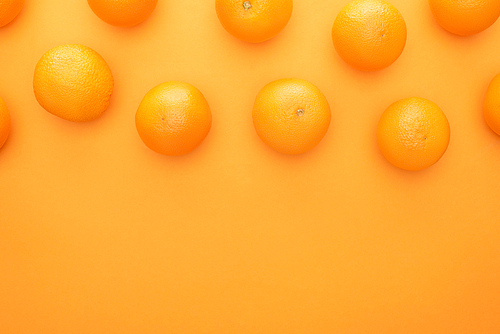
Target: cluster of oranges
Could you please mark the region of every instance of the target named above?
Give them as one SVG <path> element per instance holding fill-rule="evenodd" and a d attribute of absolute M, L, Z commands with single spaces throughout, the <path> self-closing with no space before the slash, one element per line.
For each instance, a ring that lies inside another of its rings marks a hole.
<path fill-rule="evenodd" d="M 50 50 L 42 56 L 35 68 L 33 86 L 36 99 L 45 110 L 66 120 L 78 122 L 93 120 L 101 115 L 108 107 L 114 84 L 112 73 L 105 61 L 97 52 L 83 45 L 61 45 Z M 322 92 L 310 82 L 299 79 L 281 79 L 269 83 L 258 92 L 252 113 L 255 129 L 261 140 L 278 152 L 289 154 L 304 153 L 315 147 L 328 131 L 331 117 L 329 104 Z M 182 155 L 194 150 L 209 133 L 212 122 L 211 110 L 202 93 L 190 84 L 170 81 L 156 86 L 145 95 L 137 110 L 135 119 L 138 135 L 150 149 L 165 155 Z M 354 0 L 345 6 L 338 14 L 333 24 L 332 37 L 334 48 L 342 59 L 351 66 L 361 71 L 376 71 L 387 67 L 397 60 L 406 46 L 407 28 L 402 15 L 393 5 L 383 0 Z M 450 126 L 444 113 L 436 104 L 423 98 L 414 97 L 398 101 L 389 106 L 381 116 L 377 130 L 377 141 L 383 155 L 395 166 L 409 170 L 419 170 L 430 166 L 438 161 L 447 149 L 450 137 Z M 215 0 L 216 13 L 223 27 L 232 35 L 246 42 L 259 43 L 273 38 L 286 26 L 292 14 L 293 0 Z M 500 15 L 500 0 L 429 0 L 429 6 L 437 22 L 445 29 L 452 33 L 465 36 L 481 32 L 493 24 Z M 158 0 L 88 0 L 89 7 L 103 21 L 116 26 L 134 26 L 145 20 L 154 10 Z M 500 74 L 491 82 L 486 95 L 484 110 L 486 122 L 496 133 L 500 134 Z M 2 0 L 0 4 L 0 27 L 11 22 L 21 9 L 25 0 Z M 4 102 L 0 99 L 0 148 L 4 143 L 10 131 L 10 116 Z"/>

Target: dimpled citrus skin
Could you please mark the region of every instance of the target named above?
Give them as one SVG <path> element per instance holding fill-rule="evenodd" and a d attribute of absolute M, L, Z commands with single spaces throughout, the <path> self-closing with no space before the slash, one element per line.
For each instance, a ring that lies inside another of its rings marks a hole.
<path fill-rule="evenodd" d="M 288 78 L 274 81 L 263 87 L 257 95 L 254 105 L 252 116 L 255 129 L 261 140 L 276 151 L 287 154 L 299 154 L 307 152 L 316 146 L 322 139 L 329 128 L 331 117 L 330 107 L 326 98 L 320 90 L 310 82 L 300 79 Z"/>
<path fill-rule="evenodd" d="M 431 11 L 439 25 L 451 33 L 464 36 L 472 35 L 480 32 L 488 28 L 497 20 L 500 15 L 500 0 L 429 0 L 429 4 Z"/>
<path fill-rule="evenodd" d="M 292 14 L 293 8 L 293 0 L 216 0 L 215 4 L 218 17 L 223 27 L 232 35 L 244 41 L 252 43 L 259 43 L 270 39 L 277 35 L 287 24 Z"/>
<path fill-rule="evenodd" d="M 136 113 L 135 120 L 138 133 L 143 142 L 152 150 L 158 153 L 171 156 L 177 156 L 186 154 L 192 151 L 201 144 L 211 129 L 212 119 L 211 111 L 207 101 L 201 92 L 191 84 L 175 81 L 169 81 L 153 88 L 145 95 Z"/>
<path fill-rule="evenodd" d="M 492 80 L 489 85 L 486 94 L 484 102 L 484 108 L 483 108 L 485 120 L 489 127 L 496 133 L 500 135 L 500 74 L 497 74 Z"/>
<path fill-rule="evenodd" d="M 386 159 L 394 165 L 402 169 L 415 171 L 424 169 L 436 163 L 442 156 L 448 147 L 450 135 L 450 129 L 448 121 L 445 115 L 439 107 L 434 103 L 426 99 L 416 97 L 412 97 L 398 101 L 389 106 L 382 115 L 379 122 L 377 130 L 377 137 L 379 148 Z"/>
<path fill-rule="evenodd" d="M 61 45 L 50 50 L 44 54 L 36 65 L 33 84 L 35 96 L 41 106 L 49 112 L 66 120 L 77 122 L 89 121 L 97 118 L 108 108 L 114 84 L 112 73 L 105 61 L 98 53 L 86 46 L 76 45 Z"/>
<path fill-rule="evenodd" d="M 10 114 L 4 101 L 0 98 L 0 148 L 3 146 L 9 136 L 11 124 Z"/>
<path fill-rule="evenodd" d="M 399 11 L 391 4 L 382 0 L 355 0 L 344 7 L 336 17 L 332 30 L 332 38 L 335 49 L 341 58 L 347 63 L 357 69 L 365 71 L 376 71 L 389 66 L 400 56 L 406 44 L 407 32 L 405 21 Z"/>
<path fill-rule="evenodd" d="M 147 19 L 155 9 L 158 0 L 88 0 L 88 3 L 93 12 L 101 19 L 107 23 L 116 26 L 128 27 L 137 25 Z"/>
<path fill-rule="evenodd" d="M 24 5 L 25 0 L 0 0 L 0 27 L 2 27 L 6 25 L 12 21 L 20 12 L 22 9 Z"/>

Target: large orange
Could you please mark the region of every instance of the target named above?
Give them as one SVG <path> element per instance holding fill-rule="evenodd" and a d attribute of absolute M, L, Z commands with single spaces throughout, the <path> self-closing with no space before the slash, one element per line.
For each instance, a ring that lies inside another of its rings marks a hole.
<path fill-rule="evenodd" d="M 155 9 L 158 0 L 88 0 L 88 3 L 93 12 L 101 19 L 109 24 L 116 26 L 134 26 L 142 22 L 148 18 Z"/>
<path fill-rule="evenodd" d="M 98 117 L 108 108 L 114 84 L 112 73 L 104 59 L 95 51 L 86 46 L 74 44 L 75 45 L 61 45 L 50 50 L 43 55 L 37 64 L 35 69 L 33 85 L 36 98 L 42 107 L 49 112 L 64 119 L 77 122 L 89 121 Z"/>
<path fill-rule="evenodd" d="M 487 90 L 486 95 L 484 102 L 484 115 L 486 122 L 491 129 L 496 133 L 500 135 L 500 74 L 497 74 L 492 80 L 489 85 Z"/>
<path fill-rule="evenodd" d="M 447 118 L 440 108 L 434 103 L 426 99 L 415 97 L 400 100 L 389 106 L 382 115 L 378 124 L 377 133 L 377 137 L 379 148 L 386 159 L 394 165 L 400 168 L 414 171 L 426 168 L 437 162 L 442 156 L 448 147 L 450 135 L 450 127 Z"/>
<path fill-rule="evenodd" d="M 287 24 L 292 14 L 293 6 L 293 0 L 216 0 L 215 3 L 217 15 L 223 27 L 232 35 L 244 41 L 254 43 L 262 42 L 270 39 L 277 35 Z"/>
<path fill-rule="evenodd" d="M 357 69 L 367 71 L 373 71 L 382 69 L 392 64 L 401 55 L 406 43 L 407 31 L 405 22 L 400 12 L 391 4 L 383 0 L 354 0 L 342 9 L 335 19 L 332 30 L 332 36 L 334 47 L 341 58 L 347 63 Z"/>
<path fill-rule="evenodd" d="M 12 21 L 20 12 L 24 5 L 25 0 L 0 0 L 0 27 L 2 27 L 6 25 Z"/>
<path fill-rule="evenodd" d="M 497 20 L 500 15 L 500 0 L 429 0 L 429 4 L 431 11 L 439 25 L 448 31 L 455 34 L 464 36 L 476 34 L 488 28 Z"/>
<path fill-rule="evenodd" d="M 3 146 L 9 136 L 10 130 L 11 125 L 10 114 L 4 101 L 0 98 L 0 148 Z"/>
<path fill-rule="evenodd" d="M 331 118 L 330 107 L 326 98 L 320 90 L 310 82 L 300 79 L 289 78 L 274 81 L 264 86 L 257 95 L 253 109 L 253 122 L 256 131 L 261 140 L 276 151 L 287 154 L 300 154 L 308 151 L 315 147 L 322 139 L 328 130 Z"/>
<path fill-rule="evenodd" d="M 137 130 L 141 139 L 152 150 L 163 155 L 175 156 L 187 154 L 200 145 L 210 131 L 212 120 L 211 110 L 203 94 L 195 87 L 187 83 L 171 81 L 159 85 L 150 90 L 144 97 L 136 113 L 135 120 Z"/>

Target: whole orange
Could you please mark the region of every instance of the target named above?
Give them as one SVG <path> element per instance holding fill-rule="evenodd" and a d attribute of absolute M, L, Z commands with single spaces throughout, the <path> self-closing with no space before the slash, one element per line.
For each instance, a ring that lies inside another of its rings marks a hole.
<path fill-rule="evenodd" d="M 25 0 L 0 0 L 0 27 L 2 27 L 6 25 L 12 21 L 20 12 L 22 9 L 24 5 Z"/>
<path fill-rule="evenodd" d="M 33 84 L 34 92 L 37 100 L 42 107 L 49 112 L 64 119 L 76 122 L 89 121 L 97 118 L 108 108 L 114 84 L 112 73 L 104 59 L 97 52 L 86 46 L 73 44 L 57 46 L 45 53 L 38 62 L 35 69 Z"/>
<path fill-rule="evenodd" d="M 128 27 L 137 25 L 147 19 L 155 9 L 158 0 L 88 0 L 88 3 L 93 12 L 101 19 L 111 25 Z"/>
<path fill-rule="evenodd" d="M 277 35 L 287 24 L 292 14 L 293 6 L 293 0 L 216 0 L 215 3 L 217 15 L 223 27 L 232 35 L 244 41 L 254 43 L 262 42 L 270 39 Z"/>
<path fill-rule="evenodd" d="M 330 107 L 326 98 L 318 88 L 306 80 L 290 78 L 274 81 L 264 86 L 257 95 L 253 109 L 253 122 L 256 131 L 261 140 L 276 151 L 287 154 L 300 154 L 308 151 L 315 147 L 322 139 L 329 128 L 331 117 Z"/>
<path fill-rule="evenodd" d="M 500 74 L 497 74 L 492 80 L 489 85 L 486 94 L 484 102 L 484 115 L 486 122 L 491 129 L 496 133 L 500 135 Z"/>
<path fill-rule="evenodd" d="M 464 36 L 472 35 L 480 32 L 488 28 L 497 20 L 500 15 L 500 0 L 429 0 L 429 5 L 432 13 L 439 25 L 451 33 Z"/>
<path fill-rule="evenodd" d="M 341 58 L 354 68 L 365 71 L 375 71 L 387 67 L 397 60 L 405 47 L 407 35 L 406 24 L 400 12 L 391 4 L 383 0 L 354 0 L 342 9 L 335 19 L 332 30 L 332 38 L 335 49 Z"/>
<path fill-rule="evenodd" d="M 402 169 L 415 171 L 424 169 L 436 163 L 442 156 L 448 147 L 450 135 L 450 127 L 447 118 L 440 108 L 434 103 L 426 99 L 415 97 L 400 100 L 390 105 L 382 115 L 378 124 L 377 133 L 378 145 L 382 153 L 389 162 Z"/>
<path fill-rule="evenodd" d="M 11 123 L 10 114 L 4 101 L 0 98 L 0 148 L 3 146 L 7 139 L 10 133 Z"/>
<path fill-rule="evenodd" d="M 212 117 L 210 108 L 203 94 L 195 87 L 187 83 L 171 81 L 159 85 L 150 90 L 144 97 L 136 113 L 135 120 L 137 130 L 140 137 L 151 150 L 164 155 L 175 156 L 187 154 L 200 145 L 211 129 Z"/>

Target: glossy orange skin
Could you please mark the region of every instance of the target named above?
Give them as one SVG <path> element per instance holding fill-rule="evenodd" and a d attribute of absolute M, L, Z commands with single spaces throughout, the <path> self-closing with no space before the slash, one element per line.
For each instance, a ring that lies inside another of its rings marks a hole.
<path fill-rule="evenodd" d="M 187 83 L 171 81 L 159 85 L 150 90 L 144 97 L 136 113 L 135 120 L 136 128 L 141 139 L 150 149 L 158 153 L 171 156 L 177 156 L 186 154 L 192 151 L 201 144 L 210 131 L 212 122 L 212 115 L 208 103 L 202 93 L 195 87 Z"/>
<path fill-rule="evenodd" d="M 406 24 L 400 12 L 391 4 L 383 0 L 354 0 L 342 9 L 335 19 L 332 30 L 332 38 L 335 49 L 341 58 L 347 63 L 358 70 L 369 71 L 376 71 L 387 67 L 398 59 L 405 47 L 407 36 Z"/>
<path fill-rule="evenodd" d="M 6 105 L 4 101 L 0 97 L 0 148 L 4 145 L 10 133 L 11 125 L 11 119 L 10 114 Z"/>
<path fill-rule="evenodd" d="M 445 152 L 448 146 L 450 137 L 450 127 L 447 118 L 440 108 L 434 103 L 428 100 L 417 97 L 414 97 L 400 100 L 390 105 L 382 115 L 379 121 L 377 131 L 377 137 L 378 145 L 382 153 L 388 161 L 397 167 L 407 170 L 415 171 L 424 169 L 436 163 L 442 156 Z"/>
<path fill-rule="evenodd" d="M 489 85 L 486 94 L 484 102 L 484 117 L 486 122 L 491 129 L 500 136 L 500 74 L 497 74 L 492 80 Z"/>
<path fill-rule="evenodd" d="M 128 27 L 137 25 L 145 20 L 149 17 L 156 7 L 158 0 L 88 0 L 88 3 L 93 12 L 100 18 L 107 23 L 115 26 Z"/>
<path fill-rule="evenodd" d="M 78 122 L 91 121 L 102 115 L 108 108 L 114 85 L 114 80 L 110 69 L 104 59 L 94 50 L 86 46 L 75 44 L 57 46 L 45 53 L 38 62 L 35 68 L 33 86 L 36 99 L 45 110 L 57 116 L 70 121 Z"/>
<path fill-rule="evenodd" d="M 429 0 L 429 4 L 431 11 L 439 25 L 453 34 L 465 36 L 476 34 L 488 28 L 497 20 L 500 15 L 500 0 Z"/>
<path fill-rule="evenodd" d="M 254 43 L 262 42 L 270 39 L 276 36 L 287 24 L 292 14 L 293 8 L 293 0 L 219 0 L 215 0 L 215 6 L 217 15 L 223 27 L 233 36 L 247 42 Z"/>
<path fill-rule="evenodd" d="M 0 0 L 0 27 L 2 27 L 6 25 L 12 21 L 19 14 L 22 9 L 24 5 L 25 0 Z"/>
<path fill-rule="evenodd" d="M 286 154 L 302 154 L 314 148 L 322 139 L 328 130 L 331 119 L 331 113 L 329 103 L 321 91 L 311 83 L 305 80 L 289 78 L 274 81 L 263 87 L 257 95 L 252 113 L 255 130 L 263 142 L 278 152 Z"/>

